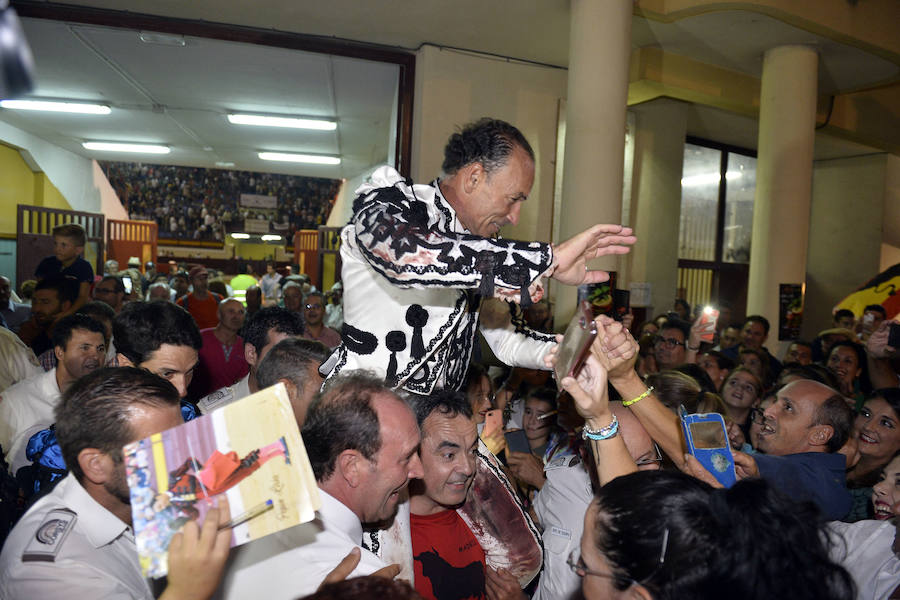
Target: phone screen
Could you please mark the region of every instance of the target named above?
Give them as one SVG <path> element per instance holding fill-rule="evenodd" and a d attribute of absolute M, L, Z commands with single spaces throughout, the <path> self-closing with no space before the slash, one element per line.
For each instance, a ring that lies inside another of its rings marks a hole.
<path fill-rule="evenodd" d="M 516 430 L 508 431 L 504 434 L 507 444 L 508 451 L 513 452 L 531 453 L 531 448 L 524 430 Z"/>
<path fill-rule="evenodd" d="M 132 292 L 132 281 L 130 277 L 123 277 L 122 280 L 126 294 L 131 294 Z"/>
<path fill-rule="evenodd" d="M 688 424 L 691 432 L 693 447 L 700 449 L 714 449 L 727 447 L 726 432 L 719 421 L 702 421 Z"/>
<path fill-rule="evenodd" d="M 564 377 L 577 374 L 577 370 L 584 359 L 592 341 L 596 335 L 596 330 L 590 310 L 583 302 L 570 322 L 558 351 L 556 365 L 554 369 L 557 381 L 561 381 Z"/>

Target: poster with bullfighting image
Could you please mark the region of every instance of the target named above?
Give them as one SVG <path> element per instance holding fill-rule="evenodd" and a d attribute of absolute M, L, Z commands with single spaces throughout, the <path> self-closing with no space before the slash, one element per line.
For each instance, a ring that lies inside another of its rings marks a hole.
<path fill-rule="evenodd" d="M 278 384 L 177 427 L 127 445 L 124 449 L 127 482 L 130 492 L 135 539 L 144 576 L 157 578 L 168 574 L 167 553 L 170 539 L 189 520 L 204 519 L 209 508 L 223 495 L 228 499 L 232 532 L 231 546 L 236 546 L 292 526 L 312 520 L 320 504 L 317 486 L 284 385 Z"/>

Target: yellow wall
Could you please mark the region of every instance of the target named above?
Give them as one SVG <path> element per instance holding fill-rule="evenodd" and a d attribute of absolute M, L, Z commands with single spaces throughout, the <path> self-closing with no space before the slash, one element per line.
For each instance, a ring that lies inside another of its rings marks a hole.
<path fill-rule="evenodd" d="M 43 172 L 34 173 L 21 157 L 16 149 L 0 144 L 0 214 L 0 234 L 14 235 L 16 231 L 17 204 L 22 204 L 71 210 L 71 206 Z"/>
<path fill-rule="evenodd" d="M 239 256 L 243 259 L 260 260 L 268 260 L 273 258 L 275 254 L 275 250 L 277 246 L 259 243 L 247 243 L 234 240 L 234 256 Z"/>

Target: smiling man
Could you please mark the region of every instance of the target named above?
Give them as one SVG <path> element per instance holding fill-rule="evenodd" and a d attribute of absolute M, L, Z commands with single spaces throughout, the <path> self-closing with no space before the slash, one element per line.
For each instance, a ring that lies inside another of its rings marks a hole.
<path fill-rule="evenodd" d="M 617 225 L 596 225 L 561 244 L 502 240 L 497 236 L 504 226 L 517 224 L 523 204 L 530 194 L 535 174 L 534 153 L 522 133 L 507 122 L 483 118 L 450 137 L 444 153 L 443 176 L 428 185 L 414 185 L 388 166 L 373 172 L 370 181 L 358 189 L 352 220 L 342 231 L 341 257 L 344 292 L 344 321 L 341 345 L 322 369 L 333 376 L 346 369 L 374 369 L 390 387 L 426 395 L 437 389 L 461 389 L 473 349 L 482 298 L 493 297 L 517 302 L 526 307 L 544 296 L 542 279 L 549 276 L 568 286 L 607 280 L 606 272 L 587 270 L 585 261 L 602 255 L 626 253 L 635 240 L 630 229 Z M 546 370 L 543 358 L 556 343 L 552 335 L 533 332 L 517 321 L 491 327 L 481 326 L 482 333 L 498 358 L 508 365 Z"/>

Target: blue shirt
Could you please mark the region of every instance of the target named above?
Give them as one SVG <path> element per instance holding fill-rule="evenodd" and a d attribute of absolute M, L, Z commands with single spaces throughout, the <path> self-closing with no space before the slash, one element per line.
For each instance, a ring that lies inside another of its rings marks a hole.
<path fill-rule="evenodd" d="M 766 480 L 782 493 L 797 501 L 812 501 L 818 506 L 828 520 L 840 520 L 848 514 L 852 505 L 852 498 L 847 488 L 845 479 L 846 459 L 844 455 L 837 453 L 808 452 L 779 456 L 760 454 L 754 455 L 761 477 Z"/>
<path fill-rule="evenodd" d="M 35 272 L 35 276 L 38 280 L 57 275 L 72 277 L 79 282 L 93 283 L 94 275 L 93 270 L 89 262 L 78 256 L 73 263 L 67 267 L 63 267 L 61 261 L 54 256 L 49 256 L 40 262 Z"/>

